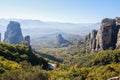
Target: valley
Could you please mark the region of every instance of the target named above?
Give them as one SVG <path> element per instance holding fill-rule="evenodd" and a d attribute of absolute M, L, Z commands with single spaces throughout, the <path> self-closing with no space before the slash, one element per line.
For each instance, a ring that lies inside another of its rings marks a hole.
<path fill-rule="evenodd" d="M 23 36 L 23 34 L 21 26 L 19 22 L 14 21 L 10 21 L 8 25 L 7 26 L 7 31 L 6 29 L 4 40 L 0 42 L 0 62 L 1 60 L 0 67 L 0 79 L 7 80 L 22 80 L 20 79 L 27 80 L 25 79 L 34 80 L 64 80 L 105 80 L 114 77 L 120 77 L 120 70 L 119 72 L 120 64 L 120 60 L 119 39 L 119 23 L 120 18 L 116 17 L 115 19 L 110 19 L 106 18 L 101 21 L 101 25 L 99 30 L 94 30 L 87 35 L 88 36 L 63 33 L 61 33 L 49 34 L 42 37 L 41 36 L 41 40 L 39 39 L 33 42 L 30 35 L 29 37 L 28 33 L 27 36 Z M 117 33 L 114 35 L 112 34 Z M 107 37 L 110 36 L 112 37 Z M 101 40 L 100 42 L 98 41 Z"/>
<path fill-rule="evenodd" d="M 120 9 L 120 0 L 0 0 L 0 80 L 120 80 Z"/>

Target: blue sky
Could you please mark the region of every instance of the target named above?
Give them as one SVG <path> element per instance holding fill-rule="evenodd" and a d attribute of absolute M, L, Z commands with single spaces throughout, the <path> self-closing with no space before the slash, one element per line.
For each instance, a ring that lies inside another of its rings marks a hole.
<path fill-rule="evenodd" d="M 102 19 L 107 17 L 109 18 L 113 18 L 118 16 L 119 18 L 120 14 L 120 0 L 0 0 L 0 18 L 16 18 L 31 19 L 35 19 L 45 21 L 65 22 L 76 23 L 89 23 L 100 22 L 101 20 Z"/>

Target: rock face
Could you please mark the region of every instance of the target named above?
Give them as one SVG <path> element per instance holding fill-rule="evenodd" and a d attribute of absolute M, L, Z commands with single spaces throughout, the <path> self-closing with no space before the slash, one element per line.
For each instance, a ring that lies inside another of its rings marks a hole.
<path fill-rule="evenodd" d="M 103 19 L 101 23 L 100 28 L 98 31 L 98 32 L 95 32 L 93 29 L 92 33 L 89 34 L 86 38 L 86 46 L 89 46 L 92 51 L 97 51 L 109 49 L 114 49 L 120 47 L 120 30 L 119 32 L 120 24 L 120 18 L 118 17 L 114 18 L 116 19 L 111 19 L 107 18 Z M 91 36 L 92 34 L 96 34 L 97 33 L 97 35 Z"/>
<path fill-rule="evenodd" d="M 26 46 L 30 47 L 30 36 L 28 35 L 26 36 L 25 37 L 23 42 L 22 40 L 22 44 L 26 45 Z"/>
<path fill-rule="evenodd" d="M 116 48 L 118 48 L 119 50 L 120 46 L 120 28 L 119 30 L 117 38 L 117 41 Z"/>
<path fill-rule="evenodd" d="M 88 36 L 87 34 L 85 41 L 87 49 L 88 48 L 92 49 L 92 51 L 94 51 L 96 47 L 96 40 L 97 30 L 93 30 L 91 33 L 90 32 Z"/>
<path fill-rule="evenodd" d="M 7 27 L 7 32 L 6 30 L 5 35 L 4 42 L 6 42 L 12 44 L 18 44 L 22 43 L 23 39 L 22 30 L 21 32 L 20 24 L 19 23 L 14 21 L 10 21 L 10 22 Z"/>
<path fill-rule="evenodd" d="M 119 27 L 116 26 L 116 22 L 115 19 L 111 19 L 105 18 L 107 19 L 103 19 L 101 24 L 100 28 L 96 37 L 96 51 L 103 50 L 111 48 L 114 49 L 116 48 L 117 36 L 119 28 Z"/>
<path fill-rule="evenodd" d="M 55 43 L 57 47 L 66 47 L 71 44 L 71 43 L 63 38 L 61 34 L 59 34 L 56 36 Z"/>
<path fill-rule="evenodd" d="M 25 41 L 27 41 L 27 46 L 30 46 L 30 36 L 26 35 L 28 36 L 25 36 Z"/>

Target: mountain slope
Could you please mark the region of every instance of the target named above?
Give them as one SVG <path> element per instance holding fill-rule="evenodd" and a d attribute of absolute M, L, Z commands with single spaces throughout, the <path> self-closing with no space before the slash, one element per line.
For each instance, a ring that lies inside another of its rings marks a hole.
<path fill-rule="evenodd" d="M 41 57 L 36 56 L 31 50 L 31 49 L 21 44 L 21 45 L 16 44 L 18 45 L 13 45 L 4 43 L 0 43 L 0 56 L 2 56 L 8 60 L 14 61 L 18 63 L 23 61 L 27 61 L 28 62 L 32 64 L 30 65 L 43 65 L 43 68 L 46 68 L 47 66 L 47 62 Z"/>

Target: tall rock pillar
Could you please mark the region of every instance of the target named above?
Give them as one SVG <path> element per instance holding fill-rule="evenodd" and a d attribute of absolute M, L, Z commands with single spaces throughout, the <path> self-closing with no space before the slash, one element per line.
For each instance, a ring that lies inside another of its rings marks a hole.
<path fill-rule="evenodd" d="M 25 36 L 25 41 L 27 41 L 27 46 L 30 46 L 30 36 L 26 35 L 28 36 Z"/>
<path fill-rule="evenodd" d="M 7 32 L 6 30 L 5 35 L 4 42 L 6 42 L 12 44 L 21 44 L 23 40 L 23 37 L 22 32 L 20 26 L 20 24 L 19 23 L 14 21 L 10 21 L 10 22 L 7 27 Z"/>
<path fill-rule="evenodd" d="M 110 48 L 111 50 L 111 48 L 114 49 L 116 48 L 117 36 L 119 28 L 119 27 L 116 26 L 116 21 L 117 20 L 113 19 L 106 18 L 102 20 L 100 28 L 98 31 L 96 38 L 96 51 L 98 51 L 108 49 Z"/>
<path fill-rule="evenodd" d="M 92 49 L 90 50 L 94 51 L 96 47 L 96 40 L 97 30 L 93 30 L 93 31 L 88 34 L 90 35 L 87 35 L 85 41 L 85 45 L 86 49 Z"/>

